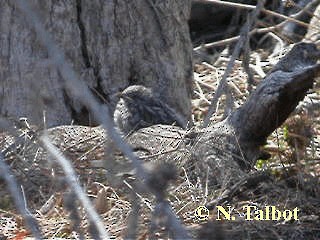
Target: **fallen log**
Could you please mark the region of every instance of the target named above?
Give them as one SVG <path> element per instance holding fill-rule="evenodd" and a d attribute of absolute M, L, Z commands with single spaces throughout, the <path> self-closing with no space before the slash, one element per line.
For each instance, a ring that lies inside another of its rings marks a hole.
<path fill-rule="evenodd" d="M 266 158 L 267 154 L 260 150 L 269 135 L 282 124 L 307 93 L 308 89 L 312 88 L 315 77 L 320 75 L 320 64 L 316 64 L 320 54 L 314 44 L 301 43 L 297 45 L 274 67 L 251 95 L 243 106 L 230 114 L 226 119 L 221 122 L 202 129 L 192 129 L 184 130 L 176 126 L 162 125 L 156 125 L 141 129 L 129 135 L 126 139 L 145 166 L 149 177 L 145 181 L 150 189 L 161 191 L 158 197 L 165 199 L 165 191 L 168 181 L 175 180 L 174 169 L 154 167 L 154 163 L 168 162 L 177 166 L 178 170 L 186 170 L 189 176 L 208 181 L 211 190 L 224 186 L 226 190 L 217 201 L 209 203 L 208 207 L 213 207 L 218 203 L 229 200 L 240 191 L 239 187 L 257 184 L 265 179 L 268 175 L 249 176 L 248 172 L 253 168 L 257 159 Z M 98 163 L 105 169 L 108 182 L 112 184 L 122 184 L 123 178 L 128 182 L 134 175 L 131 165 L 113 145 L 108 136 L 102 127 L 93 128 L 81 126 L 61 126 L 47 130 L 54 144 L 73 162 L 77 171 L 81 172 L 80 179 L 87 179 L 92 177 L 94 164 Z M 2 153 L 25 189 L 27 199 L 39 195 L 39 188 L 51 192 L 62 191 L 65 187 L 63 178 L 59 182 L 60 170 L 50 161 L 51 157 L 43 149 L 39 149 L 39 143 L 36 137 L 43 132 L 34 131 L 27 126 L 23 126 L 31 137 L 20 138 L 21 142 L 9 139 L 13 144 L 5 147 L 3 143 L 8 144 L 8 136 L 3 133 L 0 138 L 6 140 L 0 144 L 7 149 Z M 28 162 L 33 165 L 27 166 Z"/>
<path fill-rule="evenodd" d="M 128 138 L 129 143 L 140 152 L 148 153 L 148 158 L 160 161 L 169 161 L 181 164 L 192 163 L 199 169 L 199 173 L 208 174 L 216 183 L 221 184 L 226 181 L 234 182 L 243 177 L 246 170 L 251 170 L 257 160 L 269 157 L 266 153 L 260 150 L 265 143 L 268 136 L 286 120 L 290 114 L 307 93 L 308 89 L 312 88 L 315 77 L 320 74 L 320 64 L 316 64 L 320 52 L 313 43 L 300 43 L 295 46 L 270 72 L 251 95 L 243 106 L 232 113 L 223 121 L 200 130 L 182 131 L 175 127 L 165 126 L 155 126 L 139 130 Z"/>
<path fill-rule="evenodd" d="M 232 184 L 243 178 L 248 171 L 252 169 L 258 159 L 266 159 L 269 155 L 260 149 L 265 143 L 268 136 L 283 123 L 307 93 L 308 89 L 312 88 L 315 77 L 320 74 L 320 64 L 315 64 L 320 56 L 320 52 L 312 43 L 300 43 L 295 46 L 270 72 L 250 96 L 245 104 L 230 114 L 226 119 L 221 122 L 202 129 L 192 129 L 184 130 L 176 126 L 162 125 L 156 125 L 138 130 L 127 137 L 127 141 L 143 163 L 168 162 L 175 164 L 180 170 L 182 166 L 202 179 L 209 179 L 212 185 Z M 59 148 L 68 156 L 73 156 L 72 159 L 76 159 L 93 146 L 93 158 L 97 159 L 94 153 L 104 154 L 105 163 L 103 165 L 112 176 L 132 176 L 133 172 L 131 165 L 113 146 L 104 130 L 100 127 L 93 128 L 81 126 L 60 126 L 49 130 L 49 134 Z M 101 144 L 107 142 L 106 147 Z"/>

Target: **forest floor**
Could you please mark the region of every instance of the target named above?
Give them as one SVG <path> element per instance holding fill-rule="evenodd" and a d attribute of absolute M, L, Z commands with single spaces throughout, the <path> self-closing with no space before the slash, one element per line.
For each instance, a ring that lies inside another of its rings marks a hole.
<path fill-rule="evenodd" d="M 269 137 L 264 149 L 271 154 L 270 160 L 259 160 L 251 174 L 267 173 L 262 181 L 250 184 L 250 180 L 246 179 L 233 188 L 208 189 L 207 185 L 199 180 L 193 180 L 186 174 L 180 176 L 176 183 L 169 188 L 168 199 L 175 212 L 193 235 L 210 234 L 212 239 L 242 239 L 320 239 L 320 186 L 319 182 L 320 170 L 320 80 L 318 77 L 313 88 L 286 122 Z M 89 225 L 84 213 L 80 212 L 80 223 L 76 223 L 76 218 L 71 217 L 63 202 L 64 188 L 52 195 L 46 195 L 46 189 L 42 189 L 34 199 L 28 199 L 30 209 L 35 209 L 37 219 L 46 238 L 58 238 L 79 239 L 77 233 L 73 231 L 75 223 L 85 233 Z M 127 196 L 123 194 L 121 190 L 113 188 L 105 182 L 98 181 L 101 175 L 96 174 L 83 183 L 88 194 L 95 204 L 110 235 L 117 238 L 121 238 L 126 230 L 131 204 Z M 194 64 L 194 90 L 192 98 L 193 117 L 196 125 L 200 125 L 207 112 L 210 100 L 215 92 L 228 63 L 230 56 L 226 53 L 222 53 L 219 59 L 212 65 L 205 63 Z M 0 239 L 25 239 L 30 234 L 26 229 L 22 219 L 13 209 L 12 200 L 5 191 L 0 190 L 1 195 L 0 208 Z M 240 60 L 236 62 L 228 81 L 234 100 L 234 109 L 242 105 L 249 95 L 247 88 L 247 75 L 242 69 Z M 273 206 L 281 211 L 298 209 L 298 219 L 291 218 L 275 220 L 249 220 L 244 217 L 244 209 L 247 205 L 256 207 L 261 210 L 268 206 Z M 271 56 L 262 52 L 252 52 L 250 65 L 255 77 L 254 89 L 265 75 L 283 54 L 280 50 Z M 149 226 L 154 199 L 141 196 L 142 208 L 140 212 L 139 239 L 148 239 Z M 219 204 L 226 209 L 230 208 L 241 217 L 234 220 L 225 219 L 219 222 L 216 208 Z M 224 119 L 225 97 L 221 97 L 216 112 L 211 119 L 214 123 Z M 208 218 L 202 220 L 194 212 L 200 206 L 211 207 Z M 83 162 L 75 168 L 79 174 L 88 170 L 83 167 Z M 48 201 L 43 205 L 44 199 Z"/>
<path fill-rule="evenodd" d="M 237 193 L 233 195 L 231 200 L 225 203 L 239 213 L 243 213 L 243 208 L 248 205 L 257 207 L 257 209 L 265 209 L 265 206 L 275 206 L 281 210 L 299 208 L 299 220 L 263 221 L 248 221 L 243 218 L 239 220 L 219 222 L 228 234 L 231 239 L 320 239 L 320 233 L 320 187 L 319 183 L 320 169 L 320 110 L 319 106 L 320 96 L 320 78 L 317 78 L 313 88 L 281 127 L 276 130 L 268 139 L 264 148 L 272 157 L 268 160 L 259 160 L 252 172 L 261 172 L 265 171 L 271 173 L 273 181 L 266 181 L 252 187 L 238 186 Z M 230 59 L 227 54 L 222 55 L 214 65 L 203 63 L 195 65 L 195 77 L 193 105 L 193 112 L 196 120 L 201 120 L 206 113 L 212 94 L 216 89 Z M 262 52 L 252 52 L 251 57 L 250 67 L 254 75 L 255 82 L 253 88 L 258 85 L 268 71 L 283 55 L 288 49 L 284 49 L 274 54 L 269 55 Z M 241 61 L 237 61 L 231 74 L 228 83 L 234 98 L 234 108 L 241 106 L 249 95 L 247 88 L 247 76 L 241 65 Z M 223 119 L 225 106 L 223 97 L 212 120 L 217 123 Z M 224 191 L 220 188 L 218 195 Z M 211 217 L 216 220 L 216 215 Z"/>

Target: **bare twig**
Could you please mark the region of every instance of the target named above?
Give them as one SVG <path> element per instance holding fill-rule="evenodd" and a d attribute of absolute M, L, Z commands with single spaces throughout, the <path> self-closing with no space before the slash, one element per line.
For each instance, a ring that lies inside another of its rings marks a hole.
<path fill-rule="evenodd" d="M 257 6 L 244 4 L 229 2 L 217 0 L 197 0 L 200 2 L 206 2 L 214 4 L 217 4 L 230 7 L 240 8 L 250 10 L 255 10 Z M 285 15 L 269 10 L 265 9 L 262 9 L 261 12 L 267 14 L 277 17 L 281 19 L 288 20 L 297 24 L 301 26 L 303 26 L 307 28 L 309 27 L 309 24 L 306 23 L 298 20 L 293 17 L 289 17 Z M 316 0 L 318 1 L 320 0 Z"/>
<path fill-rule="evenodd" d="M 310 27 L 316 29 L 316 30 L 320 30 L 319 26 L 310 26 L 310 25 L 300 21 L 296 20 L 296 18 L 300 18 L 300 16 L 304 14 L 305 9 L 308 9 L 313 6 L 310 5 L 315 3 L 312 2 L 300 11 L 290 17 L 283 15 L 283 19 L 285 19 L 285 21 L 273 26 L 269 26 L 264 28 L 256 29 L 256 28 L 250 31 L 249 34 L 251 36 L 255 34 L 258 34 L 272 32 L 277 32 L 275 33 L 280 34 L 278 31 L 286 24 L 289 22 L 294 22 L 301 26 L 308 28 Z M 237 36 L 236 36 L 225 39 L 210 43 L 207 43 L 193 49 L 195 51 L 197 51 L 203 48 L 211 48 L 215 47 L 224 46 L 234 42 L 240 39 L 240 35 L 239 35 Z M 231 6 L 235 5 L 236 6 L 241 5 L 250 6 L 249 9 L 253 9 L 256 7 L 254 6 L 248 5 L 235 3 L 220 1 L 211 0 L 216 3 L 223 4 L 227 4 Z M 320 0 L 316 0 L 316 3 L 319 4 Z M 302 24 L 297 23 L 297 22 L 301 22 Z"/>
<path fill-rule="evenodd" d="M 247 88 L 250 94 L 252 90 L 252 86 L 254 82 L 254 79 L 253 74 L 249 66 L 250 58 L 250 39 L 249 35 L 250 29 L 248 26 L 245 30 L 246 31 L 245 35 L 246 37 L 244 41 L 245 41 L 243 49 L 244 49 L 243 60 L 242 65 L 244 70 L 248 75 L 247 84 Z M 250 21 L 249 16 L 248 17 L 247 21 Z"/>
<path fill-rule="evenodd" d="M 210 43 L 204 44 L 200 46 L 193 49 L 195 51 L 197 51 L 203 48 L 209 48 L 223 46 L 227 45 L 236 41 L 240 39 L 241 35 L 237 35 L 239 36 L 236 36 L 225 39 Z M 277 25 L 259 29 L 254 29 L 249 32 L 249 36 L 251 36 L 257 33 L 267 33 L 269 32 L 278 30 L 280 28 L 279 26 L 280 24 Z"/>
<path fill-rule="evenodd" d="M 46 48 L 50 57 L 64 80 L 65 87 L 72 96 L 82 102 L 82 104 L 92 111 L 93 114 L 96 118 L 108 132 L 108 134 L 120 150 L 131 162 L 137 173 L 138 178 L 145 181 L 148 177 L 146 172 L 138 158 L 133 152 L 130 146 L 125 141 L 114 127 L 113 121 L 109 112 L 108 106 L 101 106 L 96 100 L 83 81 L 80 81 L 78 76 L 69 63 L 67 62 L 63 53 L 58 47 L 45 29 L 39 18 L 31 8 L 26 1 L 20 0 L 16 0 L 19 8 L 25 15 L 30 24 L 35 30 L 39 40 Z M 167 210 L 167 213 L 170 221 L 177 224 L 176 231 L 180 231 L 184 238 L 189 238 L 181 224 L 175 217 L 174 213 Z M 101 237 L 107 236 L 107 234 L 98 223 Z M 52 146 L 52 150 L 56 151 L 51 143 L 47 141 L 47 147 Z M 61 160 L 62 156 L 55 152 L 57 158 Z M 91 215 L 95 215 L 92 211 Z"/>
<path fill-rule="evenodd" d="M 91 222 L 95 224 L 100 235 L 101 239 L 109 239 L 109 236 L 105 229 L 101 220 L 99 216 L 93 207 L 91 202 L 87 196 L 83 191 L 77 180 L 76 174 L 73 167 L 70 163 L 55 146 L 51 143 L 49 138 L 44 135 L 39 138 L 43 144 L 45 148 L 57 161 L 62 168 L 65 174 L 67 182 L 71 188 L 74 192 L 74 193 L 80 201 L 85 209 Z"/>
<path fill-rule="evenodd" d="M 43 238 L 40 230 L 36 220 L 35 219 L 26 207 L 24 202 L 23 200 L 24 198 L 21 192 L 18 187 L 18 185 L 11 172 L 9 168 L 4 161 L 4 157 L 0 152 L 0 174 L 7 184 L 8 189 L 10 193 L 13 198 L 15 205 L 25 221 L 25 223 L 36 239 L 41 239 Z"/>
<path fill-rule="evenodd" d="M 131 206 L 132 206 L 128 221 L 128 223 L 126 232 L 125 236 L 126 235 L 124 239 L 129 240 L 135 239 L 137 238 L 138 230 L 138 222 L 140 210 L 141 206 L 140 205 L 139 197 L 132 191 L 131 192 Z"/>
<path fill-rule="evenodd" d="M 210 105 L 209 108 L 208 112 L 204 120 L 203 127 L 205 127 L 209 125 L 210 119 L 212 115 L 215 111 L 217 102 L 225 90 L 227 78 L 232 69 L 234 65 L 235 59 L 239 56 L 240 52 L 243 47 L 249 31 L 248 31 L 252 26 L 253 22 L 255 21 L 257 17 L 264 5 L 265 0 L 260 0 L 262 1 L 258 1 L 257 7 L 253 9 L 256 9 L 252 12 L 252 16 L 248 18 L 248 19 L 244 26 L 242 27 L 239 41 L 237 43 L 233 52 L 230 60 L 228 63 L 227 67 L 221 80 L 219 83 L 216 93 L 215 93 Z"/>

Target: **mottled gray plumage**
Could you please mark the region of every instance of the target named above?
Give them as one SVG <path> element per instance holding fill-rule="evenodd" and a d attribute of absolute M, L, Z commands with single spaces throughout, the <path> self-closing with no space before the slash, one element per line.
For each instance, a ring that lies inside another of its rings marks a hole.
<path fill-rule="evenodd" d="M 127 134 L 138 129 L 158 124 L 165 124 L 170 125 L 175 123 L 177 125 L 181 127 L 186 127 L 187 123 L 183 118 L 170 107 L 159 98 L 155 97 L 150 89 L 140 85 L 133 85 L 125 89 L 120 95 L 120 99 L 116 106 L 114 114 L 114 121 L 116 125 L 123 133 Z"/>

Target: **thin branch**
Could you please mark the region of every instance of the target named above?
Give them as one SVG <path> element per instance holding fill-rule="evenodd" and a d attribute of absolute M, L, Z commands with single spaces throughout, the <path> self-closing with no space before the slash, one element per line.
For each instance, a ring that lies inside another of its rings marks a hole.
<path fill-rule="evenodd" d="M 315 0 L 308 3 L 308 4 L 303 7 L 298 6 L 300 5 L 295 4 L 294 7 L 300 10 L 298 13 L 291 15 L 295 18 L 298 19 L 305 13 L 312 17 L 314 17 L 318 19 L 320 19 L 320 16 L 315 15 L 314 12 L 314 11 L 320 3 L 320 0 Z M 315 27 L 317 26 L 313 26 L 311 27 Z M 311 8 L 311 12 L 310 10 Z M 318 27 L 317 29 L 319 29 Z"/>
<path fill-rule="evenodd" d="M 193 49 L 195 51 L 197 51 L 203 48 L 209 48 L 221 46 L 224 46 L 237 41 L 240 39 L 241 35 L 237 35 L 239 36 L 236 36 L 225 39 L 210 43 L 204 44 L 200 46 Z M 249 36 L 251 36 L 257 33 L 269 33 L 267 32 L 278 30 L 280 26 L 279 26 L 280 24 L 277 25 L 259 29 L 254 29 L 249 32 Z"/>
<path fill-rule="evenodd" d="M 67 182 L 71 188 L 74 192 L 74 193 L 80 201 L 85 209 L 91 222 L 96 225 L 98 231 L 102 239 L 110 239 L 109 235 L 105 230 L 104 226 L 99 216 L 96 211 L 93 207 L 91 202 L 87 196 L 82 189 L 77 180 L 77 177 L 73 167 L 70 163 L 56 147 L 52 144 L 47 136 L 44 135 L 40 137 L 41 141 L 46 150 L 53 156 L 62 168 L 65 174 Z"/>
<path fill-rule="evenodd" d="M 278 31 L 289 22 L 292 22 L 292 19 L 299 18 L 303 15 L 306 10 L 312 8 L 314 2 L 310 3 L 306 6 L 302 10 L 295 14 L 290 17 L 286 17 L 286 20 L 276 25 L 258 29 L 254 29 L 249 32 L 249 36 L 251 36 L 255 34 L 259 34 L 271 32 L 276 32 L 274 33 L 281 34 Z M 239 40 L 240 36 L 239 34 L 238 36 L 236 36 L 225 39 L 210 43 L 204 44 L 193 49 L 195 51 L 197 51 L 203 48 L 210 48 L 228 45 L 238 40 Z M 313 26 L 309 24 L 304 23 L 303 26 L 308 28 L 310 27 L 320 31 L 320 30 L 319 26 Z M 233 5 L 236 3 L 229 3 L 229 2 L 227 3 Z M 319 4 L 320 0 L 315 1 Z M 223 1 L 218 1 L 221 2 Z"/>
<path fill-rule="evenodd" d="M 108 136 L 112 139 L 119 149 L 131 162 L 137 173 L 138 178 L 142 180 L 147 180 L 148 176 L 139 159 L 133 152 L 130 146 L 125 141 L 114 127 L 113 121 L 110 115 L 109 109 L 107 105 L 102 106 L 98 103 L 93 95 L 83 81 L 80 81 L 79 77 L 68 62 L 67 62 L 63 53 L 58 47 L 45 29 L 41 21 L 34 11 L 30 7 L 26 1 L 20 0 L 16 0 L 19 8 L 25 15 L 30 24 L 35 30 L 39 40 L 46 48 L 50 57 L 60 73 L 64 81 L 65 87 L 71 94 L 74 98 L 78 100 L 91 111 L 96 118 L 108 132 Z M 174 216 L 175 216 L 173 212 L 167 211 L 168 216 L 171 222 L 177 223 L 179 227 L 176 231 L 180 231 L 180 229 L 184 229 L 181 224 Z M 188 237 L 183 231 L 181 234 Z"/>
<path fill-rule="evenodd" d="M 243 47 L 248 34 L 248 33 L 257 17 L 263 8 L 265 0 L 259 0 L 257 6 L 252 13 L 252 14 L 248 19 L 243 27 L 242 26 L 240 37 L 238 42 L 237 43 L 233 52 L 230 60 L 220 82 L 219 83 L 216 93 L 214 95 L 208 110 L 208 112 L 204 120 L 203 127 L 207 127 L 210 121 L 210 119 L 212 115 L 215 111 L 218 99 L 219 99 L 225 90 L 227 78 L 232 69 L 234 65 L 235 59 L 239 56 L 240 52 Z"/>
<path fill-rule="evenodd" d="M 229 2 L 217 0 L 198 0 L 195 2 L 207 2 L 209 3 L 221 5 L 231 7 L 243 9 L 252 10 L 256 9 L 256 7 L 257 6 L 244 4 Z M 307 24 L 304 22 L 298 20 L 293 17 L 289 17 L 284 15 L 270 10 L 264 9 L 262 9 L 261 12 L 267 14 L 277 17 L 281 19 L 288 20 L 297 24 L 308 28 L 309 26 L 309 24 Z M 318 1 L 320 0 L 316 0 Z"/>
<path fill-rule="evenodd" d="M 45 29 L 39 18 L 31 8 L 26 1 L 16 0 L 20 9 L 26 16 L 31 25 L 34 29 L 40 41 L 46 48 L 52 61 L 56 66 L 63 78 L 65 87 L 75 99 L 77 99 L 85 106 L 93 112 L 97 119 L 108 132 L 109 135 L 126 157 L 132 161 L 132 163 L 137 170 L 137 174 L 141 179 L 145 179 L 147 176 L 143 168 L 136 155 L 135 155 L 130 147 L 123 139 L 114 127 L 113 121 L 110 115 L 109 109 L 107 105 L 102 105 L 98 103 L 93 95 L 89 90 L 87 86 L 79 77 L 68 62 L 67 62 L 63 53 L 51 38 L 49 34 Z"/>
<path fill-rule="evenodd" d="M 26 225 L 32 233 L 33 235 L 36 239 L 41 239 L 43 238 L 37 222 L 25 205 L 24 201 L 23 200 L 24 198 L 20 190 L 16 181 L 13 176 L 13 175 L 10 171 L 9 167 L 5 163 L 3 155 L 0 152 L 0 174 L 7 184 L 8 189 L 10 193 L 13 198 L 15 205 L 22 216 L 24 220 Z"/>

